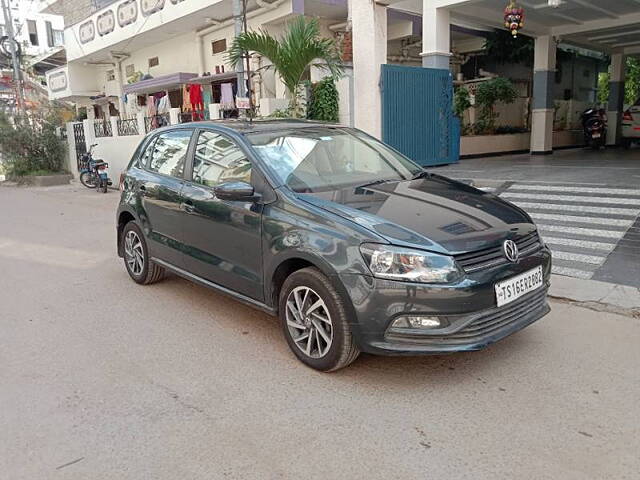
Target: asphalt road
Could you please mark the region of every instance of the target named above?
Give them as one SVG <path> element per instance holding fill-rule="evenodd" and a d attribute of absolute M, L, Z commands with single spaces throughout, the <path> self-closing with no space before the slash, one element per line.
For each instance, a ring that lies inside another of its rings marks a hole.
<path fill-rule="evenodd" d="M 174 277 L 148 288 L 131 282 L 115 252 L 114 213 L 118 193 L 98 194 L 78 186 L 35 189 L 0 188 L 0 479 L 30 479 L 390 479 L 636 479 L 640 468 L 640 321 L 554 302 L 552 315 L 483 352 L 434 357 L 388 358 L 363 355 L 351 368 L 332 374 L 318 374 L 297 362 L 287 348 L 275 320 L 216 293 Z"/>

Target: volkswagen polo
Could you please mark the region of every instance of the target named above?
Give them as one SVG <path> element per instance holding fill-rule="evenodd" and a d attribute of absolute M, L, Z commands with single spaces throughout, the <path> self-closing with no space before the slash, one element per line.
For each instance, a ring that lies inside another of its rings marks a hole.
<path fill-rule="evenodd" d="M 427 171 L 388 146 L 356 129 L 317 123 L 286 121 L 195 122 L 154 130 L 141 142 L 121 179 L 121 198 L 117 213 L 117 249 L 131 278 L 139 284 L 152 284 L 170 272 L 229 295 L 279 318 L 285 339 L 293 353 L 308 366 L 323 371 L 337 370 L 353 362 L 360 352 L 403 355 L 448 353 L 481 349 L 535 322 L 549 311 L 547 297 L 552 255 L 540 238 L 530 217 L 521 209 L 493 195 Z"/>

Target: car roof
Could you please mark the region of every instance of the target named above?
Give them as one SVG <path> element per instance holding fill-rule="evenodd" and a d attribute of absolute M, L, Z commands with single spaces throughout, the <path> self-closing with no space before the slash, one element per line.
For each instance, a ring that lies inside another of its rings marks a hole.
<path fill-rule="evenodd" d="M 229 129 L 241 134 L 264 132 L 270 132 L 274 131 L 318 127 L 343 127 L 340 125 L 329 123 L 305 120 L 297 119 L 257 119 L 253 120 L 237 119 L 226 119 L 224 120 L 213 120 L 192 122 L 171 126 L 165 128 L 194 128 L 221 127 Z"/>

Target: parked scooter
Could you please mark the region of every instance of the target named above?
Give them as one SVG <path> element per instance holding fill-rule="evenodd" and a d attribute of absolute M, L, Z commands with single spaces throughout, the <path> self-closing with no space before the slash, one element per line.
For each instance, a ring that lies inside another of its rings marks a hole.
<path fill-rule="evenodd" d="M 582 123 L 584 134 L 585 144 L 590 147 L 596 150 L 605 146 L 607 129 L 607 117 L 604 109 L 589 108 L 582 113 Z"/>
<path fill-rule="evenodd" d="M 93 148 L 98 145 L 93 143 L 90 147 L 88 152 L 82 155 L 81 160 L 87 166 L 80 173 L 80 180 L 82 184 L 88 188 L 96 188 L 96 191 L 100 191 L 106 193 L 109 185 L 112 185 L 112 181 L 108 177 L 108 163 L 98 159 L 93 159 L 92 154 Z"/>

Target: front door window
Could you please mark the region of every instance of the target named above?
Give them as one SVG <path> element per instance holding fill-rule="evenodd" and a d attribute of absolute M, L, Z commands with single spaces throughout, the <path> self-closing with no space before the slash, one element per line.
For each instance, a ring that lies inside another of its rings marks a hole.
<path fill-rule="evenodd" d="M 214 187 L 222 183 L 236 181 L 251 182 L 251 164 L 243 152 L 233 141 L 218 133 L 205 131 L 200 133 L 197 141 L 194 159 L 193 176 L 193 182 L 209 187 Z"/>

